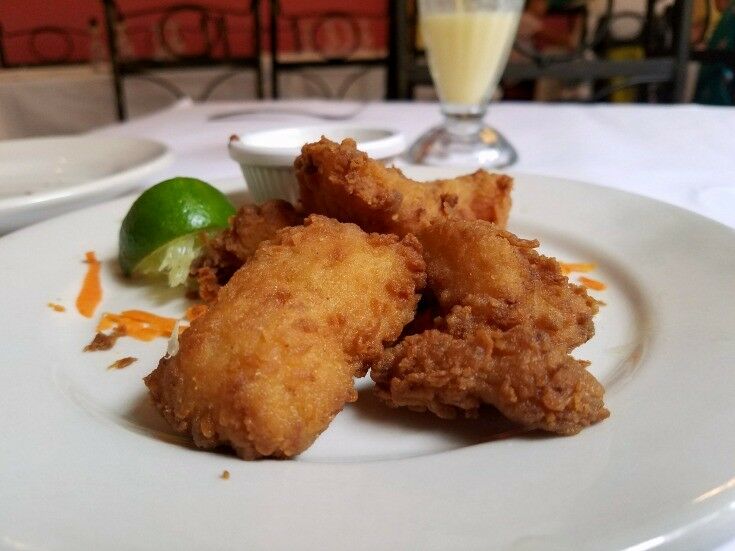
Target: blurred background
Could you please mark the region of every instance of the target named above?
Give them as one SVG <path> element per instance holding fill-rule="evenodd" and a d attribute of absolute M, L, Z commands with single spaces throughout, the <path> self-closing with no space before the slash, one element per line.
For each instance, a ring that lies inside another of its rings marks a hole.
<path fill-rule="evenodd" d="M 211 0 L 196 2 L 165 0 L 4 0 L 0 5 L 0 139 L 79 132 L 121 120 L 139 117 L 179 101 L 315 98 L 355 100 L 435 100 L 418 27 L 414 1 L 365 0 L 351 3 L 333 0 Z M 527 0 L 512 55 L 496 98 L 502 101 L 696 103 L 732 106 L 735 94 L 735 0 Z"/>

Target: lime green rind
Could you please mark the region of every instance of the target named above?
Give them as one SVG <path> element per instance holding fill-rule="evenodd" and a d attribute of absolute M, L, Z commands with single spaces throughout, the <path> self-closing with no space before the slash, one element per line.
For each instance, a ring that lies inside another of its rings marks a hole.
<path fill-rule="evenodd" d="M 148 189 L 134 202 L 122 223 L 119 236 L 119 262 L 124 274 L 129 276 L 138 271 L 137 266 L 147 257 L 165 246 L 170 242 L 183 236 L 200 231 L 218 229 L 227 227 L 229 217 L 235 213 L 235 208 L 226 196 L 218 190 L 205 182 L 194 178 L 178 177 L 160 183 Z"/>

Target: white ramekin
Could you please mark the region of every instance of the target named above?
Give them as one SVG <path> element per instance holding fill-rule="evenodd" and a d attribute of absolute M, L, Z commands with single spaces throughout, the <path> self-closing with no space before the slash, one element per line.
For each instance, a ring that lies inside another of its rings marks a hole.
<path fill-rule="evenodd" d="M 253 201 L 259 204 L 272 199 L 283 199 L 295 204 L 298 199 L 298 189 L 293 166 L 294 159 L 300 154 L 301 147 L 306 143 L 317 141 L 323 136 L 340 143 L 344 138 L 353 138 L 357 143 L 357 147 L 374 159 L 387 162 L 404 151 L 406 144 L 404 136 L 397 131 L 381 128 L 341 125 L 318 125 L 272 130 L 232 136 L 228 146 L 230 157 L 239 163 Z"/>

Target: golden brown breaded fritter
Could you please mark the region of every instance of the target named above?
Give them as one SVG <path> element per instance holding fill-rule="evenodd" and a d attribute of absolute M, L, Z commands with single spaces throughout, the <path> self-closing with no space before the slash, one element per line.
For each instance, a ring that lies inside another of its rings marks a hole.
<path fill-rule="evenodd" d="M 599 307 L 583 288 L 570 283 L 555 260 L 540 255 L 534 250 L 539 243 L 522 239 L 485 221 L 447 220 L 434 223 L 419 233 L 427 266 L 427 285 L 439 306 L 426 305 L 431 321 L 387 351 L 371 370 L 378 396 L 390 405 L 429 410 L 442 417 L 453 417 L 458 409 L 472 416 L 483 403 L 493 405 L 508 418 L 524 426 L 571 435 L 609 415 L 603 404 L 604 389 L 586 369 L 587 363 L 570 357 L 569 352 L 594 335 L 593 318 Z"/>
<path fill-rule="evenodd" d="M 548 341 L 549 346 L 560 346 L 569 352 L 594 336 L 593 316 L 597 313 L 599 306 L 583 287 L 570 283 L 556 260 L 539 254 L 535 249 L 539 242 L 522 239 L 485 221 L 448 220 L 438 222 L 423 230 L 419 235 L 427 265 L 428 286 L 434 293 L 445 315 L 455 306 L 469 306 L 475 323 L 503 330 L 522 325 L 535 332 L 539 340 Z"/>
<path fill-rule="evenodd" d="M 202 255 L 192 264 L 191 275 L 197 279 L 200 298 L 207 303 L 215 299 L 219 290 L 242 265 L 250 259 L 261 242 L 274 238 L 277 231 L 285 227 L 300 225 L 303 221 L 303 216 L 297 212 L 290 203 L 280 200 L 271 200 L 259 206 L 248 204 L 241 207 L 235 215 L 230 218 L 228 228 L 206 243 Z"/>
<path fill-rule="evenodd" d="M 511 205 L 512 179 L 504 175 L 492 174 L 482 170 L 459 178 L 420 183 L 406 177 L 397 168 L 388 168 L 357 150 L 355 141 L 347 138 L 340 145 L 323 137 L 319 142 L 305 145 L 294 163 L 299 184 L 301 205 L 307 213 L 316 213 L 330 216 L 342 221 L 355 223 L 367 231 L 394 233 L 400 236 L 417 232 L 432 222 L 450 216 L 468 219 L 483 219 L 505 227 Z"/>
<path fill-rule="evenodd" d="M 264 456 L 291 457 L 307 449 L 345 404 L 357 398 L 352 376 L 364 373 L 364 362 L 379 358 L 385 344 L 394 341 L 413 317 L 420 289 L 425 281 L 424 264 L 417 240 L 411 235 L 401 240 L 391 235 L 367 234 L 356 226 L 313 215 L 301 226 L 283 229 L 272 239 L 261 244 L 251 259 L 224 285 L 216 301 L 181 335 L 178 354 L 164 358 L 145 380 L 157 408 L 176 431 L 191 434 L 197 446 L 207 448 L 228 443 L 240 457 L 250 459 Z"/>
<path fill-rule="evenodd" d="M 454 418 L 459 410 L 469 417 L 476 416 L 481 404 L 489 404 L 495 407 L 507 418 L 529 429 L 539 429 L 565 435 L 575 434 L 585 427 L 606 418 L 609 414 L 603 403 L 604 388 L 586 369 L 586 362 L 576 360 L 559 348 L 542 350 L 537 344 L 533 333 L 521 326 L 506 332 L 480 327 L 472 334 L 461 338 L 434 329 L 408 337 L 386 352 L 378 363 L 371 368 L 371 376 L 376 383 L 375 393 L 391 407 L 405 406 L 418 411 L 429 410 L 441 418 Z"/>

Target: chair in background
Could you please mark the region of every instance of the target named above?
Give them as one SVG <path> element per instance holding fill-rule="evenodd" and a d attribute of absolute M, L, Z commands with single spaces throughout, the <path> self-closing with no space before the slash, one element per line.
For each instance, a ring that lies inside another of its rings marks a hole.
<path fill-rule="evenodd" d="M 367 11 L 354 4 L 355 8 L 335 10 L 306 11 L 293 2 L 291 7 L 286 1 L 270 0 L 271 81 L 273 98 L 281 97 L 281 84 L 278 79 L 285 74 L 296 74 L 306 82 L 308 88 L 317 96 L 343 99 L 356 83 L 377 67 L 387 68 L 388 14 L 387 6 L 381 11 Z M 340 67 L 356 69 L 331 85 L 316 69 Z"/>
<path fill-rule="evenodd" d="M 645 14 L 642 18 L 637 14 L 615 10 L 614 0 L 607 0 L 606 9 L 591 31 L 583 24 L 577 45 L 568 52 L 548 54 L 532 46 L 516 43 L 514 48 L 516 60 L 509 63 L 504 74 L 504 81 L 535 81 L 546 78 L 566 82 L 590 82 L 593 89 L 587 101 L 601 101 L 624 89 L 635 88 L 644 90 L 635 97 L 642 101 L 684 102 L 687 64 L 689 57 L 689 32 L 692 14 L 692 0 L 676 0 L 670 11 L 671 16 L 667 22 L 656 17 L 656 0 L 647 0 Z M 389 73 L 389 97 L 400 99 L 413 97 L 416 86 L 432 84 L 424 54 L 416 46 L 417 15 L 414 1 L 391 0 L 391 61 Z M 640 59 L 615 59 L 605 54 L 625 44 L 639 46 L 643 53 Z M 615 38 L 615 25 L 626 19 L 638 20 L 638 30 L 632 37 Z M 583 2 L 567 8 L 583 15 L 587 12 Z"/>
<path fill-rule="evenodd" d="M 257 98 L 263 98 L 263 82 L 260 55 L 260 35 L 259 0 L 249 0 L 245 9 L 233 9 L 190 3 L 153 7 L 132 11 L 122 11 L 115 0 L 103 0 L 118 117 L 121 121 L 127 118 L 127 106 L 123 83 L 126 77 L 144 78 L 167 90 L 175 97 L 183 97 L 183 93 L 175 84 L 154 71 L 222 67 L 228 70 L 212 78 L 196 100 L 205 101 L 218 86 L 244 70 L 252 70 L 255 74 Z"/>
<path fill-rule="evenodd" d="M 36 66 L 63 65 L 83 62 L 87 60 L 85 53 L 92 48 L 90 44 L 94 35 L 94 31 L 98 26 L 96 20 L 91 19 L 88 28 L 44 25 L 26 29 L 7 31 L 0 24 L 0 67 L 9 68 L 17 67 Z M 23 50 L 29 53 L 26 58 L 14 59 L 8 52 L 8 45 L 14 42 L 22 42 L 24 46 Z"/>

